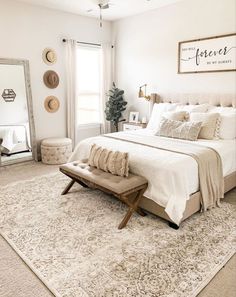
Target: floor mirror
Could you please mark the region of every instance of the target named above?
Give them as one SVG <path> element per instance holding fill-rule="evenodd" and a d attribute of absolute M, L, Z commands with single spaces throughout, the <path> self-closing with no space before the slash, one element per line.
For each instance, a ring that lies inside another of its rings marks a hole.
<path fill-rule="evenodd" d="M 31 92 L 30 79 L 29 62 L 26 60 L 4 59 L 0 58 L 0 165 L 3 166 L 31 160 L 37 160 L 37 149 L 35 135 L 35 131 Z"/>

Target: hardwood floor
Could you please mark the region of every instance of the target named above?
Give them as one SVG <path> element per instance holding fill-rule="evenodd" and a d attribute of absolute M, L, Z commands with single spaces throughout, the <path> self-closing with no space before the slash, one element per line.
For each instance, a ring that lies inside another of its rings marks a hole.
<path fill-rule="evenodd" d="M 6 241 L 0 236 L 0 297 L 49 297 L 53 296 L 50 292 L 44 285 L 23 261 L 14 251 Z M 236 296 L 236 256 L 234 255 L 225 266 L 202 291 L 199 295 L 199 297 L 231 297 Z M 41 163 L 27 162 L 27 163 L 9 166 L 0 168 L 0 187 L 16 181 L 28 179 L 36 176 L 58 171 L 58 166 L 44 165 Z M 225 201 L 236 205 L 236 188 L 226 195 Z"/>

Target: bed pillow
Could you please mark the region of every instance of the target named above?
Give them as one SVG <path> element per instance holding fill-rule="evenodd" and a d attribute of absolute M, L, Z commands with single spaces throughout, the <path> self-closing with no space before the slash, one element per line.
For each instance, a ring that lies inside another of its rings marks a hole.
<path fill-rule="evenodd" d="M 160 122 L 159 129 L 156 134 L 157 136 L 161 136 L 175 138 L 181 139 L 194 141 L 197 140 L 199 133 L 201 128 L 202 122 L 187 122 L 175 121 L 167 119 L 164 119 Z"/>
<path fill-rule="evenodd" d="M 221 114 L 220 117 L 219 134 L 219 138 L 227 140 L 234 139 L 236 138 L 236 114 Z"/>
<path fill-rule="evenodd" d="M 124 152 L 115 151 L 109 150 L 100 146 L 93 144 L 91 148 L 90 153 L 88 160 L 88 164 L 91 166 L 95 167 L 106 172 L 108 172 L 114 175 L 118 175 L 123 177 L 127 177 L 128 176 L 129 168 L 129 162 L 128 153 Z"/>
<path fill-rule="evenodd" d="M 154 130 L 156 132 L 159 126 L 159 124 L 162 118 L 163 113 L 166 112 L 175 110 L 178 104 L 176 103 L 155 103 L 153 107 L 152 113 L 149 121 L 147 127 L 147 129 Z"/>
<path fill-rule="evenodd" d="M 162 116 L 163 117 L 170 120 L 181 121 L 185 121 L 188 117 L 188 113 L 185 111 L 172 111 L 168 112 L 164 112 Z"/>
<path fill-rule="evenodd" d="M 194 112 L 190 114 L 190 119 L 189 117 L 190 122 L 202 122 L 202 126 L 200 132 L 198 136 L 198 138 L 202 139 L 206 139 L 211 140 L 217 137 L 217 122 L 219 118 L 219 113 L 200 113 Z"/>
<path fill-rule="evenodd" d="M 218 137 L 221 139 L 229 140 L 231 139 L 235 139 L 236 137 L 236 109 L 232 107 L 212 107 L 209 112 L 210 113 L 218 112 L 220 115 L 220 117 L 218 125 L 219 125 L 218 132 Z"/>
<path fill-rule="evenodd" d="M 188 113 L 195 112 L 207 112 L 208 108 L 209 108 L 209 104 L 205 103 L 207 104 L 201 104 L 195 105 L 191 104 L 185 105 L 179 105 L 176 107 L 176 111 L 187 111 Z"/>

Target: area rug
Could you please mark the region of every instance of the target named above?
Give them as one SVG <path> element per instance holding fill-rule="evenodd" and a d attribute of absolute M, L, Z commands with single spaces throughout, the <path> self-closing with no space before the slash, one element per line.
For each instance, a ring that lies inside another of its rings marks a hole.
<path fill-rule="evenodd" d="M 205 213 L 199 213 L 184 222 L 179 230 L 172 230 L 165 221 L 151 215 L 143 217 L 134 214 L 125 229 L 118 231 L 117 227 L 125 213 L 126 207 L 121 202 L 110 196 L 95 190 L 86 189 L 76 186 L 65 196 L 59 195 L 69 180 L 60 173 L 44 176 L 10 185 L 1 188 L 0 199 L 0 231 L 2 235 L 28 265 L 47 286 L 55 296 L 68 297 L 122 297 L 126 296 L 165 297 L 187 297 L 196 296 L 201 290 L 234 254 L 235 250 L 235 243 L 236 211 L 235 206 L 223 203 L 221 208 L 217 208 Z"/>

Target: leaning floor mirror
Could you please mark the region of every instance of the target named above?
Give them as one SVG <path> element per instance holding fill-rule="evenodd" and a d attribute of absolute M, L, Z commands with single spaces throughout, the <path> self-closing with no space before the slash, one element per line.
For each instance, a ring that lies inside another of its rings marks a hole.
<path fill-rule="evenodd" d="M 34 117 L 33 116 L 32 99 L 30 81 L 29 62 L 26 60 L 2 59 L 0 57 L 0 165 L 3 166 L 26 161 L 37 159 L 37 149 L 35 135 Z"/>

